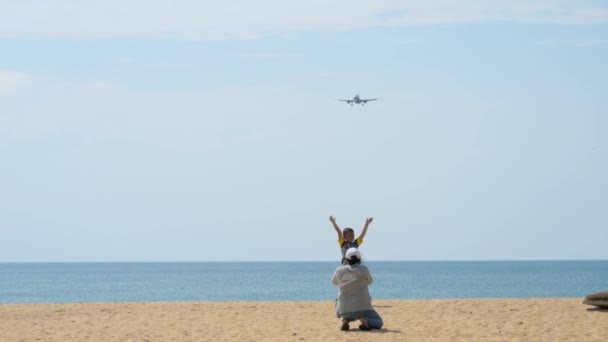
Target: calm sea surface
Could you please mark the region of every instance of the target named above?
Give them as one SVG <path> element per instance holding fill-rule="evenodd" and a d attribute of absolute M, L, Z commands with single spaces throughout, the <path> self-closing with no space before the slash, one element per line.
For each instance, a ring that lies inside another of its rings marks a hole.
<path fill-rule="evenodd" d="M 334 300 L 338 291 L 330 282 L 337 262 L 193 262 L 189 263 L 0 263 L 0 303 L 122 302 L 127 301 L 303 301 Z M 375 281 L 370 288 L 372 296 L 376 299 L 495 298 L 518 297 L 583 297 L 590 293 L 608 290 L 608 261 L 552 261 L 430 262 L 367 262 Z"/>

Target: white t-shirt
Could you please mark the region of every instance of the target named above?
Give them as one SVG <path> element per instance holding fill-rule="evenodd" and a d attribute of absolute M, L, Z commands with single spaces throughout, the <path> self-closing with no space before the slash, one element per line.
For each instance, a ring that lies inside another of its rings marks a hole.
<path fill-rule="evenodd" d="M 343 265 L 337 268 L 332 278 L 332 283 L 340 288 L 336 308 L 338 314 L 369 310 L 373 310 L 371 303 L 371 298 L 369 292 L 368 287 L 373 281 L 372 277 L 368 269 L 365 265 L 358 264 L 354 265 Z"/>

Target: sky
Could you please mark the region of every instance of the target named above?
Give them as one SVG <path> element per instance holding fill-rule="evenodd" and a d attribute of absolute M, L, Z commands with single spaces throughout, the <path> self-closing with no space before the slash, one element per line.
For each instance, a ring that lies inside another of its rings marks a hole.
<path fill-rule="evenodd" d="M 237 1 L 0 0 L 0 262 L 140 261 L 339 261 L 340 251 L 329 217 L 334 214 L 340 227 L 352 227 L 359 234 L 367 217 L 374 218 L 360 251 L 366 260 L 486 260 L 607 259 L 608 130 L 608 1 L 513 0 L 507 1 L 322 1 L 288 2 L 275 0 Z M 353 107 L 336 99 L 350 99 L 356 94 L 381 100 Z"/>

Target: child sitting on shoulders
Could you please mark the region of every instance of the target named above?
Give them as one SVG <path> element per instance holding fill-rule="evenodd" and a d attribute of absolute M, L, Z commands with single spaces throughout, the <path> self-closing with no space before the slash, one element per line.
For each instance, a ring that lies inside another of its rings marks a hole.
<path fill-rule="evenodd" d="M 348 227 L 341 230 L 337 224 L 334 216 L 330 216 L 330 221 L 332 224 L 338 235 L 338 243 L 340 247 L 341 251 L 342 259 L 342 263 L 344 263 L 346 251 L 350 248 L 353 247 L 357 248 L 363 244 L 363 239 L 366 234 L 367 230 L 369 226 L 373 221 L 373 217 L 367 218 L 363 229 L 360 235 L 355 239 L 355 233 L 353 229 Z"/>

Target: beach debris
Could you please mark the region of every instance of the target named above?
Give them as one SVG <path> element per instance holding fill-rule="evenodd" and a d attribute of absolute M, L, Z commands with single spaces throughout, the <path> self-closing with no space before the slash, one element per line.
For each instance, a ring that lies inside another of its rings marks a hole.
<path fill-rule="evenodd" d="M 603 291 L 605 292 L 600 292 L 588 295 L 584 300 L 583 303 L 588 305 L 592 305 L 603 309 L 608 309 L 608 291 Z"/>

